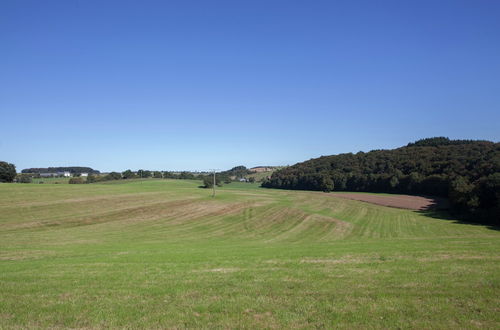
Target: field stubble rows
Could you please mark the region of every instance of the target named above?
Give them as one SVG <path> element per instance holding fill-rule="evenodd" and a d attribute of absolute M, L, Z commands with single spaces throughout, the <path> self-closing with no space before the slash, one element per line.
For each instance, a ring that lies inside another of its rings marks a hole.
<path fill-rule="evenodd" d="M 243 328 L 326 327 L 400 327 L 427 328 L 484 327 L 497 328 L 500 324 L 499 231 L 484 226 L 464 224 L 415 211 L 390 208 L 324 194 L 260 189 L 250 184 L 232 184 L 220 190 L 214 200 L 206 190 L 197 188 L 198 182 L 165 180 L 152 180 L 124 184 L 64 185 L 0 185 L 0 192 L 0 327 L 239 327 Z"/>

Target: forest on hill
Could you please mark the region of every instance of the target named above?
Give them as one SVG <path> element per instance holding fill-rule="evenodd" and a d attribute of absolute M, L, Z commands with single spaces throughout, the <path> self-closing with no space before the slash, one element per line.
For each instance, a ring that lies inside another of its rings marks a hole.
<path fill-rule="evenodd" d="M 482 222 L 486 221 L 500 224 L 500 144 L 488 141 L 453 140 L 443 137 L 437 137 L 420 140 L 400 148 L 389 150 L 375 150 L 368 152 L 349 153 L 316 158 L 279 170 L 262 183 L 263 187 L 274 188 L 327 191 L 349 191 L 395 193 L 449 197 L 452 213 L 472 220 Z"/>
<path fill-rule="evenodd" d="M 71 167 L 59 167 L 37 168 L 32 168 L 24 169 L 20 172 L 23 173 L 37 174 L 42 173 L 55 173 L 68 171 L 72 174 L 78 174 L 85 173 L 94 174 L 98 174 L 101 172 L 88 167 L 69 166 Z"/>

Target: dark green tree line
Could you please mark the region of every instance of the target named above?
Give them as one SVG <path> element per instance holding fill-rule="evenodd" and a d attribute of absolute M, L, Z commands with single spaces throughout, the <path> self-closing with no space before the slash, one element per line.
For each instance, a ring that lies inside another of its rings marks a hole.
<path fill-rule="evenodd" d="M 294 165 L 275 172 L 270 179 L 264 181 L 261 186 L 275 188 L 327 191 L 357 191 L 416 194 L 449 197 L 452 211 L 478 221 L 488 220 L 500 223 L 500 144 L 486 141 L 454 140 L 440 137 L 421 140 L 403 147 L 391 150 L 376 150 L 368 152 L 350 153 L 331 156 L 325 156 Z"/>
<path fill-rule="evenodd" d="M 20 172 L 23 173 L 32 173 L 30 174 L 39 173 L 54 173 L 67 171 L 74 175 L 75 174 L 85 173 L 94 174 L 99 174 L 100 172 L 89 167 L 69 166 L 71 167 L 59 167 L 37 168 L 30 168 L 24 169 Z"/>

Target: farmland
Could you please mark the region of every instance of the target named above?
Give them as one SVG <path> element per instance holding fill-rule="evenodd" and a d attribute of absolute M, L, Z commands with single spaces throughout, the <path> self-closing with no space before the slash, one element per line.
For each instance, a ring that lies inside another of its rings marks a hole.
<path fill-rule="evenodd" d="M 68 177 L 46 177 L 44 178 L 34 178 L 32 179 L 32 183 L 37 184 L 45 184 L 43 183 L 50 184 L 67 184 L 70 178 Z"/>
<path fill-rule="evenodd" d="M 211 198 L 208 190 L 199 188 L 200 181 L 152 179 L 81 185 L 55 184 L 0 184 L 0 328 L 51 327 L 95 328 L 118 327 L 181 327 L 268 328 L 313 327 L 500 328 L 500 231 L 496 228 L 457 222 L 443 213 L 392 208 L 325 193 L 264 189 L 255 184 L 233 183 L 218 190 L 216 198 Z"/>

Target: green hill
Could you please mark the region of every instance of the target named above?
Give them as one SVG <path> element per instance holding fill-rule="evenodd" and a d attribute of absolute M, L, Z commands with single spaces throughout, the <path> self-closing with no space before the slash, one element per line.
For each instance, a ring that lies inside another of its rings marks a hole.
<path fill-rule="evenodd" d="M 263 189 L 256 185 L 235 183 L 220 188 L 215 199 L 199 187 L 200 181 L 153 179 L 147 181 L 123 180 L 118 184 L 56 185 L 46 184 L 0 184 L 0 328 L 350 328 L 499 328 L 500 283 L 499 272 L 500 231 L 480 225 L 473 226 L 444 218 L 440 214 L 390 208 L 337 197 L 333 194 L 316 192 Z"/>

